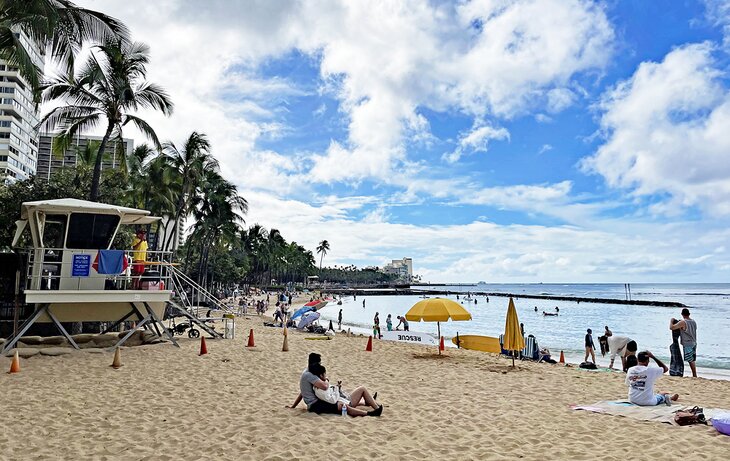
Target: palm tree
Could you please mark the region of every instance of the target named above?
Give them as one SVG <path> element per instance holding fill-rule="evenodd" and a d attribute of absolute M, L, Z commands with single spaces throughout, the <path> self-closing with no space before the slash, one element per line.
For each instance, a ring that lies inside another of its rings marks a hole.
<path fill-rule="evenodd" d="M 173 142 L 168 142 L 163 146 L 164 158 L 176 179 L 177 193 L 177 202 L 174 213 L 171 230 L 163 248 L 168 249 L 177 233 L 182 219 L 190 214 L 195 193 L 202 183 L 206 171 L 211 170 L 217 171 L 218 162 L 210 153 L 211 146 L 205 134 L 193 132 L 185 141 L 180 150 Z"/>
<path fill-rule="evenodd" d="M 74 58 L 85 42 L 102 43 L 109 39 L 127 40 L 128 31 L 125 25 L 116 19 L 98 12 L 79 7 L 67 0 L 1 0 L 0 5 L 0 58 L 17 67 L 20 73 L 30 84 L 33 88 L 39 88 L 43 70 L 36 66 L 30 53 L 15 33 L 22 31 L 32 40 L 49 50 L 49 54 L 52 60 L 60 64 L 66 69 L 72 69 Z"/>
<path fill-rule="evenodd" d="M 149 48 L 143 43 L 128 44 L 117 40 L 111 40 L 94 48 L 84 66 L 75 73 L 55 77 L 42 86 L 44 102 L 61 101 L 68 103 L 52 110 L 42 118 L 41 125 L 47 129 L 62 127 L 61 136 L 69 141 L 78 133 L 94 128 L 105 119 L 107 127 L 98 151 L 103 153 L 110 138 L 122 138 L 123 127 L 129 123 L 133 124 L 157 146 L 161 144 L 149 123 L 129 112 L 150 108 L 158 110 L 167 115 L 172 114 L 173 104 L 165 91 L 157 85 L 144 81 L 149 55 Z M 102 156 L 96 155 L 89 200 L 96 201 L 98 196 Z"/>
<path fill-rule="evenodd" d="M 319 243 L 315 251 L 321 255 L 320 260 L 320 273 L 321 275 L 323 257 L 325 256 L 330 249 L 330 246 L 327 240 L 324 240 Z"/>

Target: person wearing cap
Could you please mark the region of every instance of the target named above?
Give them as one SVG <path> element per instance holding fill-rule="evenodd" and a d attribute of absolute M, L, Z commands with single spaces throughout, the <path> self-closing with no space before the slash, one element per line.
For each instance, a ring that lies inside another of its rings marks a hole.
<path fill-rule="evenodd" d="M 148 247 L 146 232 L 142 229 L 138 229 L 135 238 L 133 239 L 132 248 L 133 248 L 132 255 L 133 262 L 132 267 L 132 275 L 135 276 L 133 284 L 135 289 L 139 289 L 141 285 L 141 279 L 142 275 L 145 271 L 145 265 Z"/>
<path fill-rule="evenodd" d="M 697 330 L 697 325 L 695 320 L 691 319 L 689 309 L 684 308 L 681 312 L 683 319 L 676 322 L 671 322 L 676 319 L 671 319 L 670 324 L 670 330 L 680 330 L 680 339 L 683 347 L 684 359 L 689 363 L 693 377 L 697 377 L 696 364 L 696 352 L 697 338 L 696 334 Z"/>

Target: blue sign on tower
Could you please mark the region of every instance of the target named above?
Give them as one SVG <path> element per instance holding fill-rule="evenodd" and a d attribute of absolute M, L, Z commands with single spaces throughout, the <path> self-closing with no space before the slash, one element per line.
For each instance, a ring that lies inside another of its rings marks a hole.
<path fill-rule="evenodd" d="M 85 254 L 73 254 L 72 269 L 71 277 L 85 277 L 89 276 L 90 271 L 91 259 L 91 255 Z"/>

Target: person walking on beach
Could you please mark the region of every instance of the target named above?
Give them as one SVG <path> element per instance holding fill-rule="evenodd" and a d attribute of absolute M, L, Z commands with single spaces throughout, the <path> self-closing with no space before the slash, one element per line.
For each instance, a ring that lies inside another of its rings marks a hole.
<path fill-rule="evenodd" d="M 386 325 L 387 331 L 392 331 L 393 328 L 392 323 L 391 314 L 388 314 L 386 320 Z"/>
<path fill-rule="evenodd" d="M 670 346 L 670 367 L 669 372 L 670 376 L 683 376 L 684 370 L 683 357 L 679 342 L 681 330 L 676 329 L 671 331 L 672 335 L 672 343 Z M 673 318 L 670 325 L 676 325 L 679 321 Z"/>
<path fill-rule="evenodd" d="M 592 357 L 592 361 L 595 365 L 596 361 L 595 356 L 595 348 L 592 336 L 592 331 L 589 327 L 585 336 L 585 355 L 584 362 L 587 362 L 589 355 Z"/>
<path fill-rule="evenodd" d="M 374 321 L 373 334 L 376 338 L 380 338 L 382 337 L 380 329 L 379 320 L 379 314 L 377 311 L 374 317 Z"/>
<path fill-rule="evenodd" d="M 655 406 L 663 403 L 669 406 L 672 401 L 678 401 L 679 394 L 670 395 L 666 393 L 654 394 L 654 385 L 656 380 L 669 370 L 667 367 L 649 351 L 643 351 L 638 353 L 637 358 L 638 364 L 628 370 L 625 382 L 628 387 L 628 398 L 631 403 L 642 406 Z M 649 359 L 653 359 L 659 367 L 649 367 Z"/>
<path fill-rule="evenodd" d="M 398 316 L 396 317 L 399 321 L 399 323 L 396 327 L 396 330 L 398 330 L 401 325 L 402 323 L 403 325 L 403 330 L 405 331 L 409 331 L 409 325 L 407 319 L 403 316 Z"/>
<path fill-rule="evenodd" d="M 691 319 L 689 309 L 685 308 L 681 311 L 683 319 L 673 324 L 670 321 L 670 330 L 679 330 L 681 343 L 683 347 L 684 360 L 689 363 L 693 377 L 697 377 L 696 364 L 696 336 L 697 326 L 695 320 Z"/>
<path fill-rule="evenodd" d="M 339 310 L 338 319 L 338 330 L 341 330 L 342 318 L 342 309 Z"/>

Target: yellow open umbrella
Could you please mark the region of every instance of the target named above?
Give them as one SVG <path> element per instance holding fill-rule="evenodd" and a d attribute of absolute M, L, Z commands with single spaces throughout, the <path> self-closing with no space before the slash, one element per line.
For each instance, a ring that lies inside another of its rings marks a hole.
<path fill-rule="evenodd" d="M 512 357 L 514 366 L 514 351 L 518 351 L 524 349 L 525 343 L 520 326 L 520 324 L 514 303 L 512 298 L 510 296 L 506 319 L 505 330 L 503 338 L 503 349 L 510 351 L 513 351 Z"/>
<path fill-rule="evenodd" d="M 438 330 L 438 340 L 440 344 L 440 322 L 449 320 L 450 319 L 456 321 L 471 320 L 471 314 L 458 303 L 449 299 L 441 298 L 429 298 L 418 302 L 406 313 L 405 318 L 410 321 L 424 321 L 431 322 L 436 321 Z M 439 354 L 442 353 L 439 346 Z"/>

